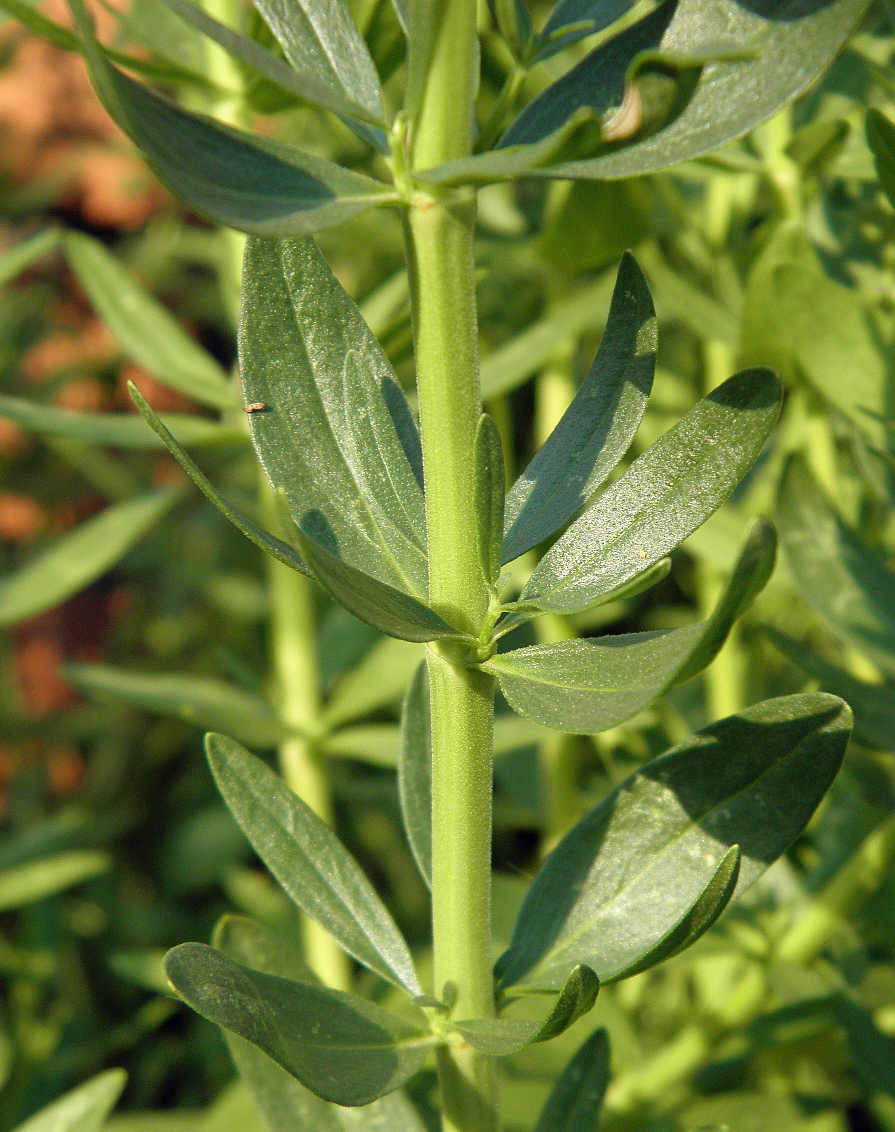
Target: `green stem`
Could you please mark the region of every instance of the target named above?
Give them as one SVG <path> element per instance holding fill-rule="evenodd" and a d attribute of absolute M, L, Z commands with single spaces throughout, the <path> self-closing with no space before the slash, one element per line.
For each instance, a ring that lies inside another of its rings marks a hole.
<path fill-rule="evenodd" d="M 479 565 L 476 541 L 476 476 L 473 438 L 481 412 L 474 254 L 475 197 L 471 192 L 440 194 L 418 191 L 411 193 L 405 219 L 405 243 L 410 279 L 426 494 L 430 600 L 441 613 L 470 634 L 479 635 L 490 598 Z M 432 722 L 433 832 L 433 936 L 435 991 L 454 1000 L 456 1018 L 480 1019 L 494 1016 L 490 914 L 493 679 L 467 666 L 465 648 L 437 644 L 428 649 Z M 478 53 L 475 0 L 454 0 L 431 6 L 433 30 L 426 80 L 411 123 L 409 154 L 413 168 L 422 168 L 470 154 Z M 444 1132 L 496 1132 L 499 1125 L 496 1062 L 464 1045 L 445 1045 L 438 1054 Z"/>

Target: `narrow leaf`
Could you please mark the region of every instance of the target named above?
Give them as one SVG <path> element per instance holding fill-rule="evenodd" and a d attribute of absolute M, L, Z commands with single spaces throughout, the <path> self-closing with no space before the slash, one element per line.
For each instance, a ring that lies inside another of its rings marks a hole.
<path fill-rule="evenodd" d="M 374 724 L 343 727 L 322 740 L 321 749 L 324 754 L 330 757 L 354 759 L 375 766 L 396 769 L 398 762 L 400 743 L 399 728 L 392 724 Z"/>
<path fill-rule="evenodd" d="M 114 1069 L 96 1076 L 85 1084 L 67 1093 L 63 1097 L 44 1108 L 17 1128 L 14 1132 L 99 1132 L 113 1108 L 123 1090 L 127 1077 L 122 1069 Z"/>
<path fill-rule="evenodd" d="M 646 280 L 632 255 L 626 253 L 620 265 L 605 332 L 594 363 L 559 424 L 512 488 L 507 498 L 503 558 L 507 563 L 542 542 L 569 521 L 582 508 L 624 455 L 640 423 L 652 385 L 657 345 L 655 313 Z"/>
<path fill-rule="evenodd" d="M 264 551 L 279 561 L 303 574 L 310 574 L 309 570 L 303 559 L 290 545 L 270 534 L 243 513 L 223 499 L 170 431 L 133 384 L 128 384 L 129 393 L 139 412 L 172 455 L 210 502 L 241 532 Z"/>
<path fill-rule="evenodd" d="M 315 984 L 294 981 L 248 969 L 203 944 L 183 944 L 169 952 L 165 960 L 166 972 L 177 993 L 200 1014 L 254 1044 L 319 1097 L 345 1107 L 364 1105 L 399 1087 L 419 1070 L 434 1039 L 423 1031 L 362 998 Z"/>
<path fill-rule="evenodd" d="M 483 414 L 480 419 L 475 438 L 475 457 L 477 472 L 477 539 L 479 559 L 483 575 L 488 586 L 494 586 L 500 576 L 504 520 L 505 482 L 504 462 L 501 438 L 496 425 L 490 416 Z"/>
<path fill-rule="evenodd" d="M 301 529 L 298 538 L 303 554 L 315 577 L 332 595 L 335 599 L 357 618 L 390 636 L 413 642 L 424 642 L 446 636 L 457 635 L 457 631 L 426 605 L 414 597 L 356 568 L 327 550 Z"/>
<path fill-rule="evenodd" d="M 591 965 L 603 983 L 617 977 L 651 951 L 688 914 L 716 873 L 719 857 L 738 844 L 742 855 L 736 892 L 746 889 L 784 852 L 806 824 L 839 769 L 851 728 L 850 711 L 839 699 L 819 693 L 772 699 L 714 724 L 642 768 L 586 815 L 551 853 L 529 891 L 516 924 L 510 949 L 497 964 L 502 985 L 561 986 L 576 963 Z"/>
<path fill-rule="evenodd" d="M 589 1036 L 564 1069 L 550 1095 L 535 1127 L 535 1132 L 593 1132 L 597 1125 L 604 1095 L 609 1082 L 609 1045 L 606 1030 L 600 1029 Z"/>
<path fill-rule="evenodd" d="M 14 624 L 60 604 L 99 578 L 120 561 L 151 529 L 180 496 L 179 491 L 163 490 L 150 493 L 106 509 L 55 540 L 52 546 L 15 571 L 0 577 L 0 625 Z"/>
<path fill-rule="evenodd" d="M 8 284 L 56 247 L 59 239 L 59 234 L 56 229 L 50 228 L 37 233 L 4 252 L 0 258 L 0 288 Z"/>
<path fill-rule="evenodd" d="M 249 414 L 252 439 L 271 484 L 284 490 L 295 523 L 330 553 L 360 571 L 425 602 L 427 594 L 426 524 L 422 490 L 415 471 L 419 439 L 406 400 L 380 347 L 357 308 L 337 282 L 312 239 L 288 241 L 249 240 L 245 258 L 240 360 L 245 401 L 266 405 L 266 410 Z M 278 342 L 278 350 L 267 348 L 270 341 Z"/>
<path fill-rule="evenodd" d="M 895 125 L 874 106 L 867 110 L 866 123 L 866 135 L 868 144 L 872 152 L 881 188 L 895 208 Z"/>
<path fill-rule="evenodd" d="M 430 697 L 427 665 L 424 660 L 418 667 L 407 691 L 402 710 L 400 746 L 398 765 L 398 783 L 402 819 L 408 842 L 421 875 L 430 889 L 432 866 L 432 770 Z"/>
<path fill-rule="evenodd" d="M 188 673 L 157 673 L 130 671 L 105 665 L 70 663 L 64 667 L 64 677 L 78 689 L 103 699 L 122 702 L 151 711 L 181 718 L 204 730 L 226 731 L 240 741 L 256 747 L 272 747 L 284 741 L 291 734 L 266 701 L 236 686 L 220 681 L 196 677 Z"/>
<path fill-rule="evenodd" d="M 779 382 L 770 370 L 756 369 L 739 372 L 712 391 L 651 447 L 575 521 L 541 561 L 519 598 L 544 610 L 571 612 L 585 608 L 662 559 L 706 520 L 730 494 L 758 456 L 779 414 L 781 393 Z"/>
<path fill-rule="evenodd" d="M 543 61 L 574 43 L 607 28 L 632 8 L 636 0 L 559 0 L 551 12 L 539 36 L 534 58 L 538 61 Z"/>
<path fill-rule="evenodd" d="M 342 222 L 373 205 L 393 199 L 394 193 L 384 184 L 270 139 L 251 135 L 185 110 L 130 78 L 112 64 L 97 40 L 82 0 L 70 0 L 92 81 L 107 111 L 145 156 L 156 175 L 174 194 L 211 219 L 237 229 L 267 236 L 286 236 L 314 231 Z"/>
<path fill-rule="evenodd" d="M 168 387 L 175 389 L 201 404 L 220 409 L 232 409 L 239 403 L 225 370 L 185 332 L 175 318 L 129 274 L 110 252 L 97 240 L 82 233 L 68 232 L 62 236 L 62 247 L 67 260 L 95 311 L 116 337 L 126 355 Z"/>
<path fill-rule="evenodd" d="M 531 20 L 525 0 L 489 0 L 489 6 L 501 33 L 516 58 L 521 59 L 526 56 L 533 38 L 533 30 Z"/>
<path fill-rule="evenodd" d="M 334 689 L 324 710 L 323 722 L 330 729 L 364 717 L 371 713 L 401 702 L 410 681 L 419 663 L 422 651 L 417 645 L 388 637 L 379 641 L 360 662 L 343 675 Z"/>
<path fill-rule="evenodd" d="M 415 996 L 421 993 L 408 949 L 390 915 L 353 858 L 323 822 L 268 767 L 229 738 L 213 734 L 206 739 L 209 762 L 221 794 L 251 844 L 290 897 L 314 920 L 330 932 L 343 948 L 358 961 Z"/>
<path fill-rule="evenodd" d="M 106 854 L 92 851 L 80 850 L 70 850 L 24 863 L 0 871 L 0 911 L 23 907 L 34 902 L 57 894 L 93 878 L 107 871 L 111 862 Z"/>
<path fill-rule="evenodd" d="M 791 457 L 780 483 L 777 499 L 777 517 L 787 562 L 803 599 L 838 637 L 856 647 L 890 676 L 895 675 L 895 576 L 887 568 L 880 555 L 864 545 L 833 508 L 801 457 Z"/>
<path fill-rule="evenodd" d="M 89 443 L 129 449 L 149 449 L 163 447 L 135 414 L 75 412 L 0 394 L 0 416 L 38 434 L 77 440 Z M 159 418 L 180 444 L 187 446 L 242 445 L 248 440 L 243 430 L 198 416 L 183 414 L 164 414 Z"/>

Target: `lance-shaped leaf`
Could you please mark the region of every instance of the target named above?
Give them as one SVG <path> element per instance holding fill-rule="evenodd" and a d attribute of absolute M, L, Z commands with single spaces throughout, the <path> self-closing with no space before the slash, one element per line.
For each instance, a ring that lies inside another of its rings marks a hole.
<path fill-rule="evenodd" d="M 16 865 L 0 871 L 0 911 L 23 907 L 34 902 L 59 893 L 100 875 L 109 869 L 111 863 L 107 854 L 85 850 L 70 850 Z"/>
<path fill-rule="evenodd" d="M 526 57 L 534 37 L 531 20 L 525 0 L 489 0 L 489 7 L 500 31 L 517 60 Z"/>
<path fill-rule="evenodd" d="M 311 573 L 303 559 L 290 545 L 266 531 L 246 515 L 223 499 L 185 450 L 168 429 L 163 420 L 151 407 L 132 383 L 128 384 L 129 393 L 139 412 L 172 455 L 205 496 L 230 522 L 261 549 L 286 565 L 304 574 Z"/>
<path fill-rule="evenodd" d="M 708 621 L 679 629 L 572 640 L 536 645 L 494 656 L 481 667 L 498 677 L 503 694 L 517 713 L 553 729 L 577 733 L 595 733 L 626 721 L 670 688 L 694 677 L 717 657 L 736 619 L 747 609 L 770 577 L 775 563 L 776 538 L 770 523 L 758 518 L 749 534 L 721 598 Z"/>
<path fill-rule="evenodd" d="M 323 740 L 320 748 L 324 754 L 331 757 L 352 759 L 376 766 L 396 769 L 398 762 L 400 740 L 399 729 L 396 724 L 373 724 L 350 726 L 338 730 Z"/>
<path fill-rule="evenodd" d="M 339 603 L 360 620 L 393 637 L 413 642 L 424 642 L 446 636 L 457 635 L 457 631 L 424 603 L 411 595 L 358 569 L 323 547 L 304 530 L 299 530 L 297 536 L 304 555 L 314 575 Z"/>
<path fill-rule="evenodd" d="M 267 702 L 260 697 L 226 682 L 196 677 L 189 673 L 157 673 L 130 671 L 106 665 L 70 663 L 64 667 L 65 678 L 78 689 L 103 699 L 122 702 L 151 711 L 181 718 L 205 730 L 225 731 L 244 743 L 260 747 L 272 747 L 285 740 L 291 734 Z"/>
<path fill-rule="evenodd" d="M 35 234 L 4 252 L 0 258 L 0 286 L 6 285 L 56 247 L 59 237 L 58 229 L 50 228 Z"/>
<path fill-rule="evenodd" d="M 179 491 L 163 490 L 153 492 L 108 508 L 57 539 L 52 546 L 13 572 L 0 577 L 0 625 L 14 624 L 56 606 L 99 578 L 115 565 L 144 537 L 180 496 Z"/>
<path fill-rule="evenodd" d="M 400 744 L 398 764 L 398 783 L 402 819 L 408 842 L 421 875 L 430 889 L 432 870 L 432 769 L 430 694 L 427 665 L 425 661 L 419 665 L 407 691 L 402 710 Z"/>
<path fill-rule="evenodd" d="M 136 414 L 116 413 L 88 413 L 72 411 L 0 394 L 0 416 L 38 434 L 77 440 L 89 443 L 129 449 L 162 448 L 159 439 L 150 432 Z M 164 414 L 159 419 L 181 444 L 189 446 L 241 445 L 248 442 L 243 430 L 201 417 L 187 414 Z"/>
<path fill-rule="evenodd" d="M 566 1066 L 557 1081 L 538 1119 L 534 1132 L 593 1132 L 597 1125 L 603 1100 L 609 1081 L 609 1043 L 606 1031 L 600 1028 L 588 1037 Z"/>
<path fill-rule="evenodd" d="M 206 741 L 209 763 L 222 796 L 251 844 L 290 897 L 310 917 L 331 933 L 344 949 L 358 961 L 415 996 L 421 993 L 408 948 L 390 915 L 352 856 L 323 822 L 263 763 L 226 736 L 211 734 Z"/>
<path fill-rule="evenodd" d="M 540 34 L 532 54 L 535 60 L 542 61 L 580 40 L 608 28 L 633 6 L 634 0 L 559 0 L 551 12 Z"/>
<path fill-rule="evenodd" d="M 177 992 L 198 1013 L 255 1045 L 318 1096 L 333 1103 L 348 1106 L 364 1105 L 399 1087 L 419 1070 L 433 1041 L 432 1035 L 359 997 L 316 984 L 294 981 L 246 968 L 212 948 L 201 944 L 183 944 L 169 952 L 165 961 L 166 974 Z"/>
<path fill-rule="evenodd" d="M 402 1094 L 395 1092 L 359 1110 L 348 1111 L 321 1100 L 251 1042 L 225 1030 L 225 1037 L 240 1076 L 248 1087 L 268 1127 L 278 1132 L 303 1132 L 306 1128 L 319 1132 L 425 1132 L 412 1106 Z M 299 952 L 287 941 L 259 923 L 239 916 L 225 916 L 215 928 L 213 946 L 235 962 L 263 973 L 302 982 L 314 982 L 315 978 L 306 966 Z"/>
<path fill-rule="evenodd" d="M 582 508 L 623 456 L 639 426 L 652 385 L 657 345 L 655 313 L 646 280 L 632 255 L 626 253 L 620 265 L 605 332 L 593 365 L 561 421 L 507 495 L 503 560 L 507 563 L 542 542 L 569 521 Z"/>
<path fill-rule="evenodd" d="M 786 559 L 803 599 L 838 637 L 855 646 L 889 675 L 895 675 L 895 576 L 889 571 L 880 555 L 864 545 L 833 508 L 801 458 L 793 457 L 787 465 L 778 490 L 777 515 Z"/>
<path fill-rule="evenodd" d="M 801 832 L 839 769 L 851 727 L 850 711 L 838 698 L 818 693 L 772 699 L 714 724 L 640 769 L 584 817 L 551 853 L 531 887 L 519 915 L 510 948 L 497 966 L 504 986 L 524 982 L 539 987 L 560 987 L 575 964 L 587 963 L 605 983 L 648 956 L 691 911 L 716 874 L 720 860 L 736 844 L 742 853 L 736 892 L 750 886 Z"/>
<path fill-rule="evenodd" d="M 424 601 L 427 594 L 426 528 L 419 462 L 419 437 L 404 396 L 379 345 L 354 304 L 335 279 L 313 240 L 279 241 L 251 240 L 246 250 L 240 348 L 243 389 L 247 403 L 262 403 L 267 409 L 249 414 L 253 441 L 270 483 L 284 491 L 295 523 L 332 555 L 386 584 Z"/>
<path fill-rule="evenodd" d="M 528 1045 L 550 1040 L 557 1037 L 592 1009 L 599 991 L 600 981 L 590 968 L 584 965 L 575 967 L 567 979 L 546 1019 L 539 1021 L 502 1019 L 458 1021 L 452 1023 L 452 1028 L 462 1035 L 474 1048 L 491 1056 L 509 1056 Z"/>
<path fill-rule="evenodd" d="M 67 260 L 97 314 L 115 336 L 127 356 L 152 374 L 161 382 L 200 403 L 219 409 L 232 409 L 240 403 L 226 373 L 217 362 L 184 331 L 178 322 L 157 300 L 138 284 L 116 259 L 99 241 L 80 233 L 69 232 L 62 235 L 62 247 Z"/>
<path fill-rule="evenodd" d="M 895 204 L 895 125 L 876 108 L 870 107 L 867 112 L 866 121 L 866 137 L 872 153 L 881 187 L 891 203 Z"/>
<path fill-rule="evenodd" d="M 394 193 L 383 183 L 355 173 L 281 143 L 243 132 L 182 108 L 130 78 L 111 63 L 97 40 L 82 0 L 71 0 L 72 10 L 94 86 L 110 115 L 141 151 L 157 176 L 171 191 L 196 210 L 218 222 L 246 232 L 279 237 L 306 233 L 338 224 L 373 205 L 394 199 Z"/>
<path fill-rule="evenodd" d="M 575 521 L 541 561 L 520 596 L 519 605 L 560 612 L 573 612 L 594 604 L 603 595 L 637 576 L 669 553 L 708 518 L 730 494 L 758 456 L 779 414 L 781 392 L 778 380 L 770 370 L 756 369 L 739 372 L 712 391 L 651 447 Z"/>
<path fill-rule="evenodd" d="M 422 650 L 411 643 L 393 639 L 383 639 L 378 642 L 361 661 L 340 678 L 324 710 L 323 721 L 327 728 L 334 728 L 365 717 L 388 706 L 400 703 L 422 656 Z"/>
<path fill-rule="evenodd" d="M 615 146 L 590 159 L 568 161 L 532 174 L 575 178 L 612 179 L 640 175 L 704 154 L 751 130 L 803 91 L 831 62 L 844 45 L 868 5 L 866 0 L 782 0 L 759 10 L 731 0 L 682 0 L 675 6 L 664 5 L 659 11 L 672 16 L 663 29 L 663 18 L 652 14 L 641 21 L 651 33 L 641 48 L 670 54 L 683 53 L 695 57 L 723 44 L 730 59 L 706 66 L 686 107 L 666 128 L 633 144 Z M 558 80 L 525 109 L 502 141 L 534 140 L 541 135 L 531 129 L 536 123 L 541 131 L 554 129 L 576 105 L 577 83 L 574 71 Z M 611 67 L 614 40 L 599 47 L 578 67 L 594 71 L 600 89 L 614 81 L 616 92 L 627 62 L 620 52 Z M 634 31 L 621 34 L 633 44 Z"/>
<path fill-rule="evenodd" d="M 16 1128 L 14 1132 L 100 1132 L 124 1088 L 127 1076 L 122 1069 L 114 1069 L 103 1073 L 65 1095 L 40 1111 Z"/>
<path fill-rule="evenodd" d="M 477 542 L 479 559 L 486 585 L 495 586 L 500 573 L 504 522 L 505 485 L 504 459 L 501 438 L 494 420 L 486 414 L 482 414 L 477 429 L 474 448 L 477 473 Z"/>

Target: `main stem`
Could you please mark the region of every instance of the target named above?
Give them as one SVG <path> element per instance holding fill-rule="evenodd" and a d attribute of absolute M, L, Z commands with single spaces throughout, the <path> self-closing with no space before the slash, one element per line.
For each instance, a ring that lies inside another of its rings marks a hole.
<path fill-rule="evenodd" d="M 430 601 L 443 615 L 469 634 L 478 635 L 488 607 L 488 595 L 477 555 L 474 435 L 481 412 L 474 256 L 475 197 L 472 193 L 411 192 L 405 219 L 405 243 L 410 276 L 426 495 Z M 436 643 L 428 651 L 432 724 L 433 832 L 433 933 L 435 993 L 450 1002 L 457 1020 L 494 1017 L 490 916 L 493 679 L 466 665 L 467 648 Z M 431 6 L 435 23 L 425 84 L 411 125 L 408 152 L 411 168 L 420 169 L 470 154 L 478 51 L 475 0 L 444 0 Z M 499 1124 L 496 1062 L 464 1045 L 443 1046 L 438 1057 L 444 1132 L 497 1132 Z"/>

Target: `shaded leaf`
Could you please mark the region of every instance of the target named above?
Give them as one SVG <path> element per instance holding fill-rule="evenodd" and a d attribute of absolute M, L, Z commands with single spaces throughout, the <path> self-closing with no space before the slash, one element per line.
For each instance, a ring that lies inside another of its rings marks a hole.
<path fill-rule="evenodd" d="M 838 637 L 855 646 L 889 675 L 895 675 L 895 578 L 879 555 L 864 545 L 833 508 L 801 457 L 793 456 L 787 465 L 779 486 L 777 500 L 777 517 L 787 562 L 803 599 Z"/>
<path fill-rule="evenodd" d="M 600 1028 L 588 1037 L 563 1070 L 552 1091 L 539 1118 L 534 1132 L 595 1132 L 604 1096 L 609 1082 L 609 1046 L 607 1032 Z"/>
<path fill-rule="evenodd" d="M 712 391 L 654 444 L 574 522 L 541 561 L 520 596 L 520 604 L 560 612 L 581 610 L 658 562 L 706 520 L 730 494 L 758 456 L 779 414 L 781 391 L 775 375 L 767 369 L 742 370 Z"/>
<path fill-rule="evenodd" d="M 240 403 L 226 373 L 213 358 L 186 333 L 170 312 L 132 278 L 130 274 L 99 241 L 83 233 L 67 232 L 61 237 L 62 250 L 95 311 L 115 336 L 126 355 L 157 378 L 161 383 L 182 393 L 199 403 L 219 409 L 232 409 Z"/>
<path fill-rule="evenodd" d="M 160 490 L 109 507 L 55 540 L 51 546 L 15 571 L 0 577 L 0 625 L 14 624 L 58 605 L 99 578 L 115 565 L 144 537 L 180 496 L 178 491 Z"/>
<path fill-rule="evenodd" d="M 0 911 L 23 907 L 38 900 L 55 895 L 106 872 L 110 866 L 110 860 L 105 853 L 82 850 L 71 850 L 24 863 L 0 871 Z"/>
<path fill-rule="evenodd" d="M 503 560 L 510 561 L 542 542 L 568 522 L 586 503 L 627 450 L 640 423 L 652 385 L 657 345 L 655 314 L 646 280 L 632 255 L 626 252 L 620 265 L 605 332 L 594 363 L 562 419 L 507 495 Z"/>
<path fill-rule="evenodd" d="M 477 541 L 479 560 L 486 584 L 493 587 L 500 576 L 504 521 L 505 477 L 502 441 L 496 425 L 490 416 L 483 414 L 480 418 L 475 438 L 475 458 L 477 470 Z"/>
<path fill-rule="evenodd" d="M 203 729 L 225 731 L 242 742 L 259 747 L 273 747 L 285 740 L 291 734 L 267 702 L 237 686 L 220 681 L 193 676 L 189 673 L 158 673 L 131 671 L 106 665 L 70 663 L 63 668 L 64 677 L 78 689 L 103 698 L 126 703 L 151 711 L 181 718 Z"/>
<path fill-rule="evenodd" d="M 122 1092 L 127 1078 L 123 1069 L 113 1069 L 96 1076 L 85 1084 L 67 1093 L 63 1097 L 44 1108 L 17 1128 L 14 1132 L 99 1132 Z"/>
<path fill-rule="evenodd" d="M 59 233 L 56 229 L 50 228 L 29 237 L 0 255 L 0 287 L 5 286 L 58 245 Z"/>
<path fill-rule="evenodd" d="M 358 961 L 415 996 L 421 993 L 408 949 L 393 920 L 356 862 L 324 823 L 267 766 L 226 736 L 211 734 L 206 741 L 209 762 L 221 795 L 251 844 L 290 897 L 312 919 L 329 931 L 344 949 Z"/>
<path fill-rule="evenodd" d="M 632 8 L 635 0 L 560 0 L 555 5 L 538 37 L 533 56 L 537 61 L 542 61 L 580 40 L 607 28 Z"/>
<path fill-rule="evenodd" d="M 869 107 L 866 116 L 866 135 L 868 144 L 872 152 L 881 188 L 895 208 L 895 125 L 875 107 Z"/>
<path fill-rule="evenodd" d="M 421 875 L 430 889 L 432 869 L 432 761 L 430 696 L 427 664 L 424 660 L 418 667 L 405 696 L 402 712 L 398 770 L 398 784 L 402 819 L 408 842 Z"/>
<path fill-rule="evenodd" d="M 684 919 L 716 874 L 719 860 L 732 845 L 739 845 L 742 855 L 736 891 L 748 887 L 785 851 L 805 825 L 839 769 L 851 726 L 849 709 L 837 698 L 818 693 L 772 699 L 714 724 L 640 769 L 584 817 L 551 853 L 531 887 L 518 918 L 509 950 L 497 965 L 501 983 L 507 987 L 523 981 L 538 987 L 559 987 L 576 964 L 587 963 L 605 983 L 644 957 Z"/>
<path fill-rule="evenodd" d="M 359 997 L 311 983 L 298 982 L 252 970 L 201 944 L 182 944 L 166 955 L 166 972 L 177 993 L 200 1014 L 254 1044 L 317 1095 L 334 1103 L 349 1106 L 364 1105 L 395 1089 L 419 1070 L 433 1041 L 432 1036 Z"/>
<path fill-rule="evenodd" d="M 383 183 L 350 171 L 274 140 L 252 135 L 183 109 L 130 78 L 112 64 L 96 39 L 82 0 L 70 1 L 94 86 L 110 115 L 141 151 L 157 176 L 175 195 L 212 220 L 246 232 L 272 236 L 296 235 L 338 224 L 373 205 L 394 199 L 394 193 Z"/>
<path fill-rule="evenodd" d="M 516 58 L 520 59 L 526 56 L 533 37 L 533 29 L 525 0 L 489 0 L 489 6 L 500 31 Z"/>

